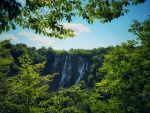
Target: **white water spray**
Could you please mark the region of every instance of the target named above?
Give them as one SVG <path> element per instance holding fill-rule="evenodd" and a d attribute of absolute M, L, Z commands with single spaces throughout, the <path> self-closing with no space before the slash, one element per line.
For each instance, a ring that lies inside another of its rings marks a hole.
<path fill-rule="evenodd" d="M 88 63 L 86 63 L 80 56 L 79 58 L 79 63 L 78 68 L 79 76 L 75 83 L 76 84 L 80 81 L 84 74 L 84 70 L 86 69 L 87 70 Z"/>
<path fill-rule="evenodd" d="M 70 73 L 71 75 L 71 57 L 70 56 L 66 56 L 65 59 L 64 64 L 62 68 L 62 76 L 59 84 L 59 88 L 64 87 L 65 83 L 69 81 L 71 77 Z"/>

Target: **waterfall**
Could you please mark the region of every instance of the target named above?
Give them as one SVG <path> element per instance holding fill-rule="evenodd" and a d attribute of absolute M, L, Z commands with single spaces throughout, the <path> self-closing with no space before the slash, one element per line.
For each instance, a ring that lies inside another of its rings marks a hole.
<path fill-rule="evenodd" d="M 51 71 L 52 73 L 52 70 L 55 71 L 56 66 L 60 60 L 60 58 L 59 60 L 56 56 L 55 59 L 55 60 L 52 66 Z"/>
<path fill-rule="evenodd" d="M 65 58 L 64 65 L 62 65 L 62 74 L 61 79 L 59 84 L 59 88 L 64 87 L 65 83 L 66 81 L 67 83 L 70 79 L 71 77 L 70 73 L 71 75 L 71 56 L 68 57 L 67 55 Z"/>
<path fill-rule="evenodd" d="M 69 56 L 68 63 L 68 71 L 67 82 L 71 79 L 71 67 L 72 69 L 71 64 L 71 56 Z"/>
<path fill-rule="evenodd" d="M 56 77 L 56 79 L 53 79 L 52 84 L 51 84 L 55 91 L 56 89 L 59 90 L 61 88 L 68 87 L 72 85 L 77 84 L 83 77 L 87 71 L 88 69 L 88 63 L 86 58 L 83 58 L 79 56 L 73 57 L 70 55 L 64 55 L 56 57 L 55 58 L 55 59 L 52 66 L 51 71 L 53 73 L 59 73 L 59 76 Z"/>
<path fill-rule="evenodd" d="M 88 70 L 88 62 L 86 62 L 86 70 Z"/>
<path fill-rule="evenodd" d="M 88 63 L 86 63 L 80 56 L 79 58 L 79 63 L 78 68 L 79 76 L 75 83 L 76 84 L 80 81 L 84 74 L 84 70 L 86 69 L 87 70 Z"/>

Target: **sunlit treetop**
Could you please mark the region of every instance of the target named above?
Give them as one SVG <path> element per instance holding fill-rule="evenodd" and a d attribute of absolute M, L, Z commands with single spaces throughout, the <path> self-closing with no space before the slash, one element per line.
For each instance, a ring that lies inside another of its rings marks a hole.
<path fill-rule="evenodd" d="M 62 24 L 62 20 L 70 23 L 71 22 L 73 17 L 77 17 L 77 16 L 81 17 L 86 20 L 89 24 L 92 24 L 95 19 L 101 20 L 99 21 L 103 23 L 112 21 L 114 19 L 124 15 L 124 14 L 129 12 L 129 11 L 126 7 L 130 5 L 136 5 L 142 3 L 143 3 L 147 0 L 0 0 L 0 33 L 11 30 L 9 28 L 16 29 L 16 25 L 20 25 L 23 29 L 26 28 L 30 29 L 35 30 L 35 33 L 43 34 L 50 37 L 54 37 L 62 39 L 62 38 L 73 37 L 75 36 L 72 30 L 70 29 L 65 29 Z"/>

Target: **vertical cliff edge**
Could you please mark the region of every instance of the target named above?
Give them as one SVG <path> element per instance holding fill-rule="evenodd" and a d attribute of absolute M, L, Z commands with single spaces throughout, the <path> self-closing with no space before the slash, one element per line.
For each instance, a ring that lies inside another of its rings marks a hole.
<path fill-rule="evenodd" d="M 56 56 L 54 61 L 50 70 L 51 70 L 51 73 L 59 73 L 59 74 L 55 76 L 53 80 L 50 84 L 50 89 L 51 91 L 60 90 L 58 89 L 68 87 L 75 84 L 76 84 L 81 80 L 85 78 L 86 78 L 86 76 L 88 72 L 89 63 L 87 58 L 80 56 L 64 55 L 60 56 L 56 57 L 58 56 Z"/>

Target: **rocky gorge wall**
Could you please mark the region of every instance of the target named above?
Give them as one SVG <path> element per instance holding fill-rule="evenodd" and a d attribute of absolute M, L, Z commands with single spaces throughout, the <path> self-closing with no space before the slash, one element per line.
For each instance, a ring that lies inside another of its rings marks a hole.
<path fill-rule="evenodd" d="M 89 65 L 89 61 L 88 59 L 81 56 L 64 55 L 63 56 L 55 57 L 54 61 L 50 70 L 51 70 L 51 73 L 60 73 L 54 77 L 53 80 L 50 84 L 50 91 L 55 91 L 60 89 L 61 88 L 69 87 L 70 86 L 78 83 L 79 81 L 87 78 Z"/>
<path fill-rule="evenodd" d="M 78 83 L 79 81 L 84 80 L 88 88 L 89 87 L 93 87 L 96 82 L 101 80 L 104 74 L 99 72 L 99 68 L 101 67 L 104 57 L 104 56 L 109 48 L 105 48 L 99 47 L 101 48 L 95 48 L 91 50 L 77 49 L 70 49 L 69 51 L 61 50 L 53 50 L 51 47 L 47 48 L 43 47 L 39 49 L 37 49 L 34 47 L 26 47 L 28 46 L 24 44 L 20 44 L 12 45 L 10 43 L 9 47 L 11 47 L 10 52 L 11 55 L 14 60 L 12 64 L 10 66 L 10 71 L 7 76 L 9 77 L 12 76 L 16 75 L 20 70 L 20 64 L 18 58 L 19 57 L 23 54 L 24 50 L 26 50 L 32 61 L 32 65 L 44 62 L 46 62 L 45 66 L 44 68 L 40 70 L 40 75 L 43 76 L 50 74 L 59 73 L 54 77 L 52 82 L 48 84 L 50 85 L 50 87 L 49 91 L 56 91 L 63 87 L 64 88 L 65 88 Z"/>

